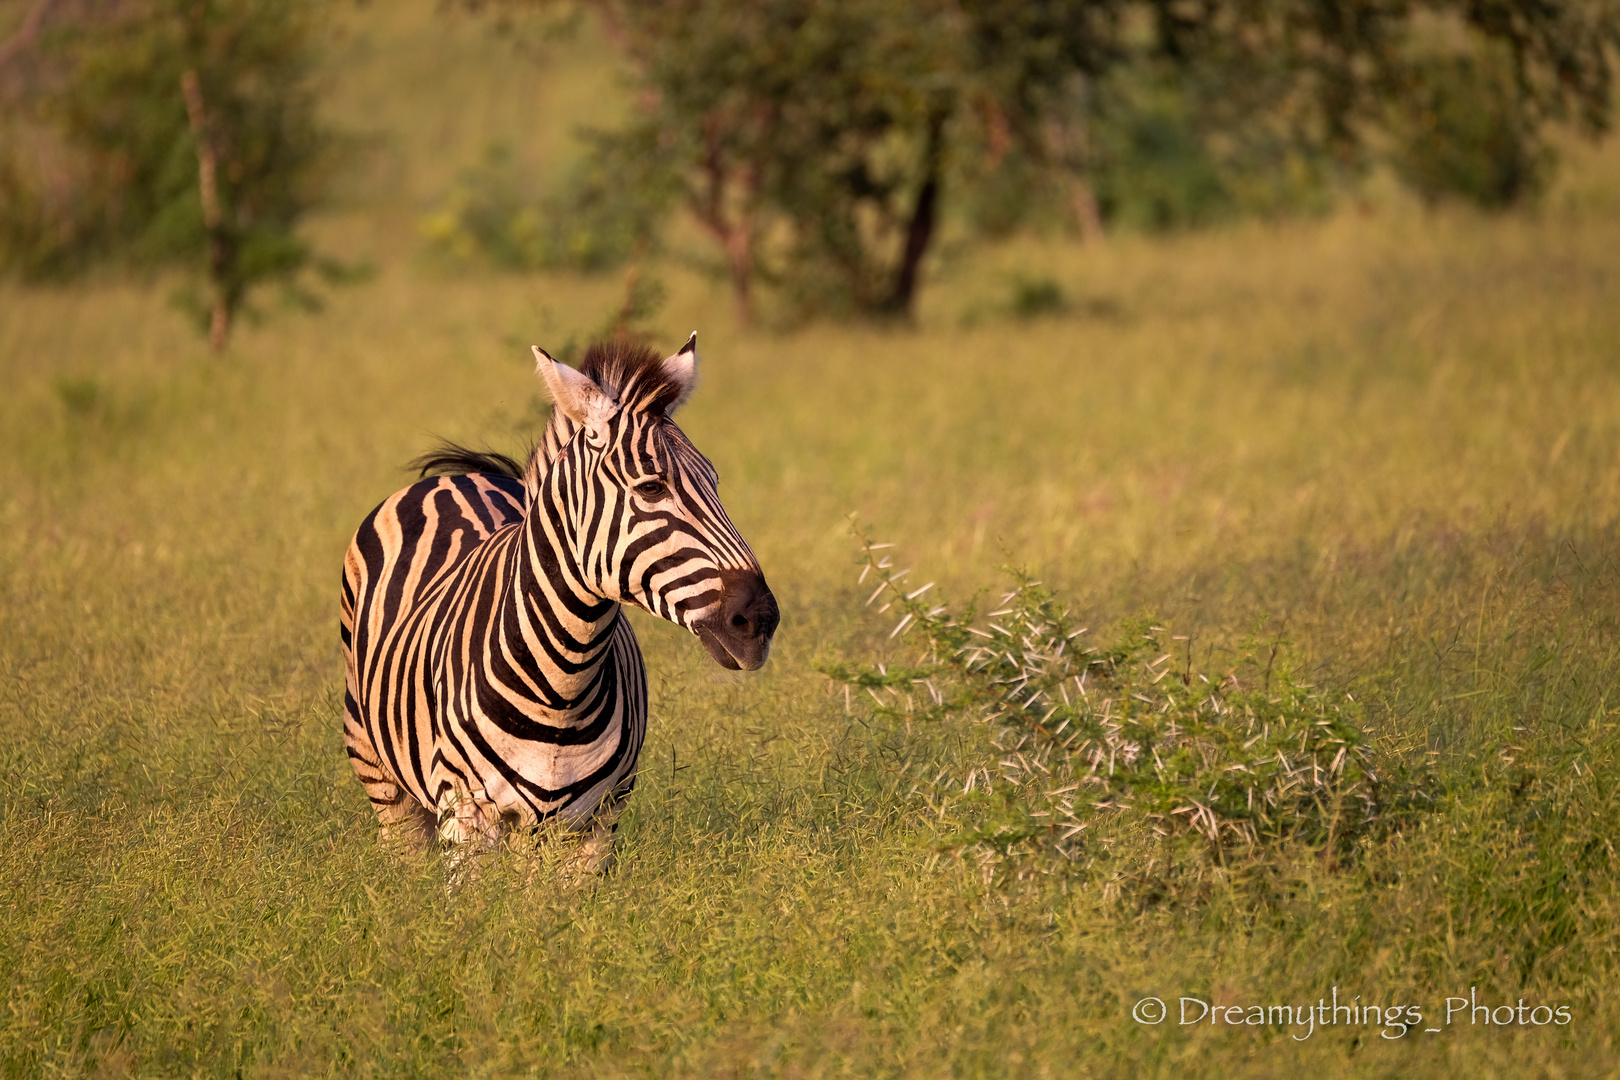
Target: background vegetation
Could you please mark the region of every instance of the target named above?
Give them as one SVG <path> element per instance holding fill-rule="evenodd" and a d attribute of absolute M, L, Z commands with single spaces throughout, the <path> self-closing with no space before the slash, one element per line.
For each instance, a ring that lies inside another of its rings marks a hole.
<path fill-rule="evenodd" d="M 1498 208 L 1529 200 L 1551 166 L 1545 140 L 1550 121 L 1597 135 L 1610 124 L 1614 51 L 1620 47 L 1620 13 L 1611 2 L 1486 5 L 1439 0 L 1393 3 L 1124 0 L 1042 3 L 1001 0 L 761 0 L 744 8 L 709 0 L 508 0 L 499 10 L 549 13 L 557 30 L 594 14 L 627 63 L 637 98 L 632 115 L 593 135 L 594 174 L 617 177 L 616 203 L 623 221 L 651 224 L 659 206 L 682 205 L 720 248 L 743 322 L 752 316 L 756 283 L 765 283 L 800 312 L 911 318 L 928 259 L 948 219 L 994 233 L 1066 210 L 1071 226 L 1095 237 L 1107 216 L 1150 227 L 1194 224 L 1237 211 L 1294 211 L 1328 197 L 1330 181 L 1351 179 L 1377 148 L 1430 200 L 1453 195 Z M 589 183 L 575 193 L 583 222 L 599 217 L 606 189 Z M 528 207 L 509 219 L 513 240 L 535 232 Z M 474 214 L 467 237 L 489 244 L 488 214 Z M 554 243 L 535 254 L 557 260 Z"/>
<path fill-rule="evenodd" d="M 567 182 L 574 125 L 612 126 L 630 110 L 613 49 L 592 31 L 533 53 L 428 3 L 349 11 L 329 41 L 324 117 L 367 147 L 299 234 L 314 248 L 380 268 L 321 312 L 293 308 L 238 332 L 221 362 L 165 298 L 179 279 L 94 275 L 71 284 L 0 284 L 0 907 L 0 1068 L 8 1075 L 1311 1075 L 1608 1076 L 1616 1051 L 1616 671 L 1620 485 L 1620 156 L 1571 142 L 1535 211 L 1501 215 L 1418 201 L 1377 173 L 1340 209 L 1303 221 L 1234 220 L 1207 232 L 945 243 L 911 329 L 853 324 L 739 328 L 728 283 L 681 258 L 703 241 L 696 225 L 672 225 L 656 310 L 618 275 L 511 274 L 425 252 L 418 226 L 490 144 L 502 142 L 547 185 Z M 526 347 L 582 339 L 627 311 L 660 342 L 700 330 L 706 376 L 682 423 L 720 468 L 727 505 L 764 564 L 785 612 L 773 663 L 757 676 L 724 673 L 675 628 L 636 616 L 652 674 L 653 723 L 615 874 L 574 889 L 530 884 L 531 858 L 507 851 L 467 888 L 447 893 L 440 866 L 384 852 L 339 742 L 338 566 L 350 532 L 434 434 L 511 449 L 544 418 Z M 1003 583 L 998 564 L 1023 563 L 1105 644 L 1152 612 L 1176 664 L 1217 675 L 1276 645 L 1295 683 L 1354 716 L 1370 751 L 1424 779 L 1433 801 L 1344 852 L 1312 832 L 1132 892 L 956 856 L 963 830 L 997 805 L 944 804 L 922 781 L 1001 771 L 994 730 L 968 715 L 932 720 L 876 710 L 814 669 L 833 661 L 911 663 L 915 645 L 867 607 L 851 512 L 954 603 Z M 1365 1003 L 1414 1004 L 1441 1020 L 1446 996 L 1570 1006 L 1568 1026 L 1452 1026 L 1388 1041 L 1371 1030 L 1142 1026 L 1130 1010 L 1144 996 L 1249 1004 L 1313 1003 L 1334 988 Z"/>
<path fill-rule="evenodd" d="M 280 281 L 291 298 L 310 306 L 315 299 L 297 286 L 298 273 L 312 262 L 331 278 L 346 269 L 329 259 L 317 260 L 295 229 L 317 197 L 330 138 L 316 119 L 313 71 L 324 9 L 317 3 L 264 4 L 253 0 L 152 0 L 106 5 L 35 1 L 0 62 L 0 97 L 9 106 L 0 127 L 0 268 L 31 278 L 64 278 L 109 261 L 127 268 L 181 266 L 201 281 L 183 286 L 174 299 L 205 328 L 215 351 L 222 349 L 254 286 Z"/>

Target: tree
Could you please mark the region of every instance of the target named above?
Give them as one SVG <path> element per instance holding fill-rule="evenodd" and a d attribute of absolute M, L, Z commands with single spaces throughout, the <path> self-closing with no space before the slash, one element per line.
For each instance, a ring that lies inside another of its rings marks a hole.
<path fill-rule="evenodd" d="M 1540 190 L 1551 172 L 1552 156 L 1542 137 L 1531 103 L 1515 92 L 1512 69 L 1503 61 L 1500 49 L 1429 57 L 1413 71 L 1414 93 L 1394 115 L 1391 127 L 1396 143 L 1392 161 L 1401 178 L 1430 204 L 1449 196 L 1460 197 L 1488 209 L 1508 208 Z"/>
<path fill-rule="evenodd" d="M 637 67 L 641 109 L 636 119 L 601 144 L 652 148 L 681 186 L 686 206 L 723 250 L 741 315 L 748 317 L 755 280 L 773 281 L 813 304 L 886 316 L 909 316 L 951 182 L 974 177 L 973 158 L 998 159 L 1010 146 L 1043 171 L 1066 179 L 1080 223 L 1095 232 L 1099 208 L 1086 174 L 1102 159 L 1091 135 L 1129 95 L 1111 91 L 1126 74 L 1140 83 L 1181 89 L 1180 104 L 1164 113 L 1208 142 L 1306 148 L 1356 168 L 1372 132 L 1400 125 L 1402 115 L 1432 113 L 1437 101 L 1456 114 L 1456 96 L 1490 89 L 1512 121 L 1488 130 L 1517 138 L 1524 161 L 1509 170 L 1509 194 L 1530 190 L 1538 135 L 1549 122 L 1571 121 L 1592 134 L 1607 129 L 1612 109 L 1611 67 L 1620 39 L 1620 15 L 1612 0 L 844 0 L 759 0 L 743 5 L 717 0 L 585 0 Z M 1435 57 L 1490 57 L 1503 78 L 1457 78 L 1480 68 Z"/>
<path fill-rule="evenodd" d="M 224 347 L 231 326 L 255 286 L 276 279 L 292 287 L 297 274 L 316 259 L 294 230 L 316 199 L 328 142 L 315 117 L 314 48 L 321 10 L 320 0 L 131 0 L 111 6 L 74 5 L 72 17 L 39 35 L 38 83 L 32 96 L 40 118 L 72 151 L 74 199 L 55 201 L 37 214 L 35 243 L 21 246 L 13 223 L 12 262 L 25 272 L 67 274 L 107 259 L 138 265 L 180 265 L 202 269 L 211 295 L 197 307 L 216 351 Z M 11 186 L 24 186 L 14 161 Z"/>
<path fill-rule="evenodd" d="M 767 0 L 742 6 L 701 0 L 652 3 L 601 0 L 591 5 L 638 66 L 644 90 L 642 115 L 618 135 L 623 141 L 656 146 L 682 180 L 687 208 L 724 250 L 740 313 L 747 319 L 755 279 L 774 280 L 805 301 L 881 315 L 908 315 L 913 309 L 923 260 L 935 237 L 955 146 L 1017 136 L 1036 146 L 1043 107 L 1072 73 L 1099 70 L 1118 50 L 1120 3 L 1061 4 L 984 0 L 974 2 L 874 0 Z"/>
<path fill-rule="evenodd" d="M 1183 67 L 1217 75 L 1221 91 L 1211 105 L 1237 117 L 1279 112 L 1291 121 L 1300 137 L 1317 140 L 1346 158 L 1360 151 L 1369 132 L 1388 126 L 1392 112 L 1421 107 L 1434 92 L 1435 69 L 1480 62 L 1505 70 L 1511 108 L 1537 131 L 1550 122 L 1567 121 L 1591 135 L 1606 131 L 1612 119 L 1614 53 L 1620 46 L 1620 10 L 1612 0 L 1150 0 L 1159 55 Z M 1481 81 L 1469 93 L 1485 90 Z"/>

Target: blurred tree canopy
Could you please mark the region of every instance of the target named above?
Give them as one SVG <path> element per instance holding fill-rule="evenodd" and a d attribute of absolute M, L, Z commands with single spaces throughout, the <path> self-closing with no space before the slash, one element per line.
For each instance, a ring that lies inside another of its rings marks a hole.
<path fill-rule="evenodd" d="M 1542 134 L 1555 121 L 1595 134 L 1609 127 L 1620 14 L 1613 0 L 786 0 L 532 0 L 515 5 L 595 13 L 637 71 L 639 111 L 622 129 L 594 135 L 598 153 L 647 159 L 636 180 L 682 202 L 721 249 L 744 319 L 757 281 L 775 284 L 804 306 L 881 315 L 909 315 L 947 198 L 992 231 L 1014 225 L 1038 191 L 1057 192 L 1082 232 L 1095 232 L 1103 215 L 1197 221 L 1233 201 L 1259 207 L 1307 202 L 1328 170 L 1360 167 L 1372 141 L 1385 145 L 1399 173 L 1430 198 L 1454 192 L 1488 206 L 1508 205 L 1534 192 L 1550 161 Z"/>
<path fill-rule="evenodd" d="M 510 265 L 608 266 L 652 249 L 669 209 L 682 205 L 713 238 L 746 320 L 759 285 L 772 286 L 801 310 L 908 316 L 946 215 L 991 234 L 1057 214 L 1089 236 L 1107 219 L 1152 227 L 1198 223 L 1227 213 L 1320 205 L 1334 173 L 1358 168 L 1378 152 L 1427 200 L 1459 196 L 1493 208 L 1534 196 L 1552 170 L 1547 133 L 1555 123 L 1596 134 L 1610 125 L 1620 0 L 751 0 L 494 0 L 569 18 L 592 12 L 633 66 L 638 106 L 627 124 L 590 134 L 588 152 L 559 194 L 533 200 L 510 159 L 497 154 L 467 173 L 428 231 L 448 246 L 477 248 Z M 192 304 L 218 347 L 256 284 L 280 280 L 294 295 L 303 269 L 337 271 L 296 237 L 296 225 L 315 203 L 332 142 L 315 119 L 315 47 L 331 15 L 329 0 L 35 0 L 23 25 L 0 50 L 0 268 L 35 277 L 74 274 L 100 262 L 192 266 L 205 273 L 209 294 Z"/>
<path fill-rule="evenodd" d="M 210 294 L 187 301 L 218 350 L 253 286 L 276 279 L 293 288 L 296 275 L 314 259 L 294 229 L 316 200 L 329 141 L 315 118 L 314 49 L 325 10 L 319 0 L 121 0 L 117 3 L 40 3 L 5 55 L 8 140 L 0 155 L 0 264 L 27 277 L 62 277 L 108 260 L 131 266 L 181 265 L 202 271 Z"/>

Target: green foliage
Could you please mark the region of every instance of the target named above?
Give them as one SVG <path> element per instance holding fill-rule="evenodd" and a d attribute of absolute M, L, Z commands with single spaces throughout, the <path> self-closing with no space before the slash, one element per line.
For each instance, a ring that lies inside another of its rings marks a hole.
<path fill-rule="evenodd" d="M 1499 200 L 1534 186 L 1536 133 L 1550 120 L 1575 114 L 1594 133 L 1609 122 L 1611 49 L 1620 42 L 1620 20 L 1610 5 L 1542 5 L 1522 18 L 1446 0 L 1416 6 L 1289 2 L 1027 4 L 1000 0 L 919 4 L 894 0 L 647 3 L 595 0 L 594 7 L 638 69 L 640 113 L 602 145 L 633 149 L 657 161 L 658 208 L 672 178 L 688 210 L 721 247 L 744 321 L 758 280 L 778 286 L 796 310 L 911 316 L 924 265 L 947 211 L 993 235 L 1052 216 L 1052 207 L 1073 202 L 1082 230 L 1096 231 L 1098 216 L 1146 229 L 1198 225 L 1238 212 L 1276 213 L 1324 206 L 1331 172 L 1363 163 L 1363 137 L 1401 107 L 1424 119 L 1407 139 L 1403 170 L 1426 192 L 1436 184 Z M 1495 81 L 1411 66 L 1409 42 L 1426 20 L 1456 25 L 1506 57 L 1515 78 Z M 497 237 L 523 232 L 521 212 L 498 213 Z"/>
<path fill-rule="evenodd" d="M 1084 185 L 1096 205 L 1097 225 L 1137 232 L 1157 232 L 1200 227 L 1246 215 L 1270 217 L 1322 211 L 1331 203 L 1331 182 L 1339 169 L 1321 147 L 1269 124 L 1253 110 L 1223 108 L 1210 102 L 1222 94 L 1221 80 L 1207 77 L 1208 73 L 1180 71 L 1144 55 L 1051 105 L 1044 150 L 1018 145 L 1006 147 L 993 166 L 971 164 L 988 147 L 962 146 L 950 182 L 961 218 L 980 236 L 1006 236 L 1021 228 L 1039 232 L 1086 230 L 1090 224 L 1077 220 L 1076 185 Z"/>
<path fill-rule="evenodd" d="M 1027 277 L 1019 276 L 1012 282 L 1011 313 L 1022 320 L 1047 315 L 1064 313 L 1071 306 L 1059 283 L 1050 277 Z"/>
<path fill-rule="evenodd" d="M 439 249 L 462 259 L 481 257 L 501 268 L 525 270 L 560 268 L 594 273 L 656 251 L 659 230 L 670 200 L 670 180 L 660 167 L 658 156 L 636 140 L 586 132 L 587 151 L 571 169 L 559 191 L 537 198 L 535 182 L 523 169 L 508 145 L 496 143 L 486 149 L 484 161 L 465 171 L 442 205 L 422 221 L 422 233 Z"/>
<path fill-rule="evenodd" d="M 906 307 L 904 234 L 932 211 L 929 183 L 938 184 L 944 125 L 952 109 L 948 70 L 956 53 L 950 26 L 931 12 L 873 0 L 837 5 L 775 0 L 765 4 L 614 5 L 612 19 L 625 30 L 630 50 L 644 72 L 650 106 L 621 137 L 628 144 L 653 148 L 677 170 L 687 207 L 722 246 L 742 303 L 756 273 L 785 284 L 798 304 L 871 311 Z M 776 221 L 789 226 L 778 251 L 762 251 Z"/>
<path fill-rule="evenodd" d="M 36 166 L 54 152 L 64 170 L 42 177 L 19 155 L 0 160 L 0 187 L 8 196 L 0 213 L 0 260 L 25 276 L 65 276 L 107 260 L 134 267 L 183 266 L 208 279 L 211 296 L 196 303 L 202 323 L 221 335 L 254 288 L 264 282 L 294 283 L 313 255 L 295 230 L 318 196 L 330 140 L 317 121 L 313 58 L 325 8 L 316 0 L 274 4 L 260 0 L 141 0 L 56 27 L 43 40 L 45 74 L 32 93 L 44 131 L 34 131 Z"/>
<path fill-rule="evenodd" d="M 786 0 L 741 6 L 721 3 L 637 4 L 603 0 L 595 5 L 639 69 L 642 111 L 617 137 L 621 144 L 654 151 L 680 184 L 685 206 L 718 243 L 745 316 L 755 280 L 776 284 L 798 311 L 851 311 L 881 315 L 910 315 L 924 260 L 936 236 L 948 183 L 979 171 L 965 165 L 964 147 L 1036 137 L 1039 97 L 1074 71 L 1097 63 L 1118 31 L 1110 4 L 1072 11 L 993 2 L 918 5 L 877 0 L 832 5 Z"/>
<path fill-rule="evenodd" d="M 1207 135 L 1183 96 L 1168 84 L 1118 77 L 1106 83 L 1096 113 L 1092 171 L 1098 204 L 1104 218 L 1124 227 L 1147 231 L 1204 225 L 1232 212 L 1234 206 L 1205 142 Z"/>
<path fill-rule="evenodd" d="M 0 115 L 0 272 L 35 280 L 65 277 L 95 246 L 93 215 L 87 211 L 85 186 L 94 177 L 86 162 L 76 159 L 36 118 L 18 111 L 9 116 Z M 45 181 L 53 173 L 55 184 Z"/>
<path fill-rule="evenodd" d="M 1504 209 L 1532 198 L 1544 188 L 1552 164 L 1551 153 L 1542 142 L 1538 126 L 1517 91 L 1511 67 L 1493 50 L 1480 56 L 1460 55 L 1429 58 L 1414 65 L 1415 90 L 1394 122 L 1397 144 L 1393 160 L 1400 177 L 1430 203 L 1449 197 L 1462 199 L 1487 209 Z"/>
<path fill-rule="evenodd" d="M 1009 146 L 996 156 L 989 147 L 969 142 L 954 155 L 954 168 L 945 181 L 948 190 L 954 192 L 954 211 L 977 238 L 1003 239 L 1020 230 L 1047 226 L 1062 229 L 1070 215 L 1052 181 L 1051 173 L 1028 155 Z"/>
<path fill-rule="evenodd" d="M 99 381 L 92 377 L 60 377 L 52 386 L 58 398 L 69 414 L 78 417 L 85 417 L 94 414 L 104 402 L 105 393 Z"/>
<path fill-rule="evenodd" d="M 867 539 L 861 578 L 879 582 L 868 603 L 887 598 L 880 611 L 901 614 L 890 636 L 920 634 L 922 657 L 910 667 L 824 664 L 823 673 L 872 694 L 879 715 L 911 725 L 966 713 L 992 729 L 990 760 L 971 764 L 962 781 L 930 785 L 929 798 L 954 807 L 956 817 L 980 820 L 947 843 L 1024 874 L 1078 868 L 1113 892 L 1124 883 L 1163 889 L 1163 876 L 1188 873 L 1178 858 L 1164 858 L 1182 839 L 1197 838 L 1198 860 L 1221 865 L 1256 850 L 1297 843 L 1339 859 L 1386 826 L 1392 805 L 1412 799 L 1375 762 L 1359 707 L 1346 695 L 1331 695 L 1294 677 L 1277 641 L 1264 648 L 1251 640 L 1235 663 L 1213 675 L 1194 668 L 1192 644 L 1143 619 L 1123 625 L 1109 645 L 1091 646 L 1052 592 L 1020 570 L 1009 570 L 1015 587 L 979 620 L 973 604 L 958 612 L 928 595 L 933 583 L 909 591 L 886 548 Z M 1175 655 L 1176 640 L 1186 642 L 1184 661 Z"/>

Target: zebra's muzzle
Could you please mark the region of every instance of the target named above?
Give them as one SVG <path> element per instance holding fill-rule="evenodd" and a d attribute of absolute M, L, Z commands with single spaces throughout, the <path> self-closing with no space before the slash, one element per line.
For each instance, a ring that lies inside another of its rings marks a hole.
<path fill-rule="evenodd" d="M 722 597 L 713 614 L 692 626 L 694 631 L 717 663 L 730 670 L 755 670 L 763 666 L 768 656 L 773 635 L 780 621 L 779 609 L 773 595 L 761 574 L 756 571 L 722 570 Z"/>

